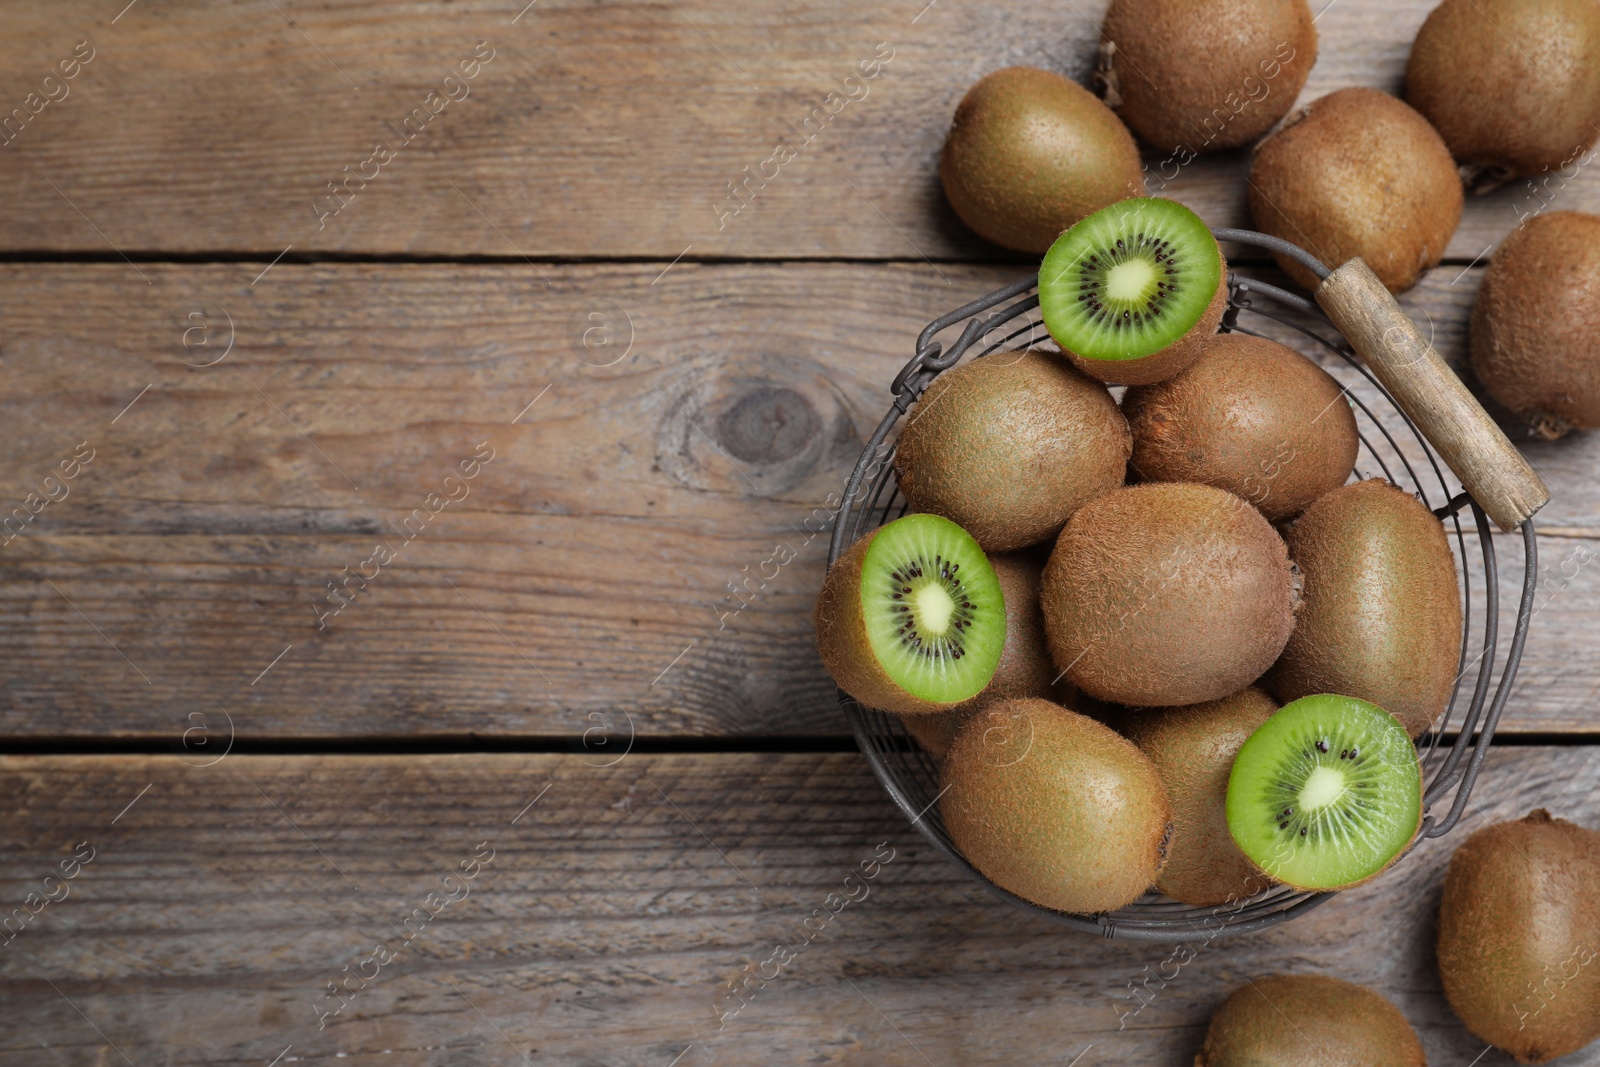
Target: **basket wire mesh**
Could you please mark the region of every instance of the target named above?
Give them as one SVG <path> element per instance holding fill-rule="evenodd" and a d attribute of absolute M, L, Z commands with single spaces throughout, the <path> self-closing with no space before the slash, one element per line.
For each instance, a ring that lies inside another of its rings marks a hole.
<path fill-rule="evenodd" d="M 1448 526 L 1462 583 L 1463 637 L 1457 677 L 1446 712 L 1417 742 L 1426 778 L 1423 825 L 1414 845 L 1449 832 L 1462 815 L 1514 683 L 1531 618 L 1537 579 L 1537 543 L 1531 519 L 1519 529 L 1525 556 L 1521 595 L 1509 647 L 1499 656 L 1500 609 L 1497 562 L 1490 523 L 1483 509 L 1453 480 L 1426 439 L 1312 301 L 1275 286 L 1230 272 L 1223 330 L 1252 333 L 1293 331 L 1331 356 L 1323 365 L 1339 379 L 1356 415 L 1361 445 L 1356 471 L 1377 474 L 1414 493 Z M 961 856 L 939 814 L 938 764 L 909 735 L 896 716 L 861 704 L 841 691 L 839 699 L 859 746 L 881 784 L 930 845 L 996 895 L 1025 911 L 1078 930 L 1137 940 L 1178 941 L 1195 936 L 1243 933 L 1275 926 L 1323 904 L 1334 895 L 1274 887 L 1249 898 L 1214 907 L 1193 907 L 1151 893 L 1121 910 L 1091 915 L 1068 914 L 1032 903 L 995 885 Z M 1039 316 L 1036 274 L 936 318 L 919 335 L 915 355 L 892 381 L 892 405 L 868 442 L 847 482 L 827 558 L 830 568 L 851 541 L 910 510 L 894 479 L 892 430 L 930 383 L 967 354 L 975 358 L 1050 342 Z M 1216 229 L 1216 239 L 1290 254 L 1324 277 L 1329 269 L 1294 245 L 1250 230 Z M 1468 512 L 1481 554 L 1481 573 L 1475 576 L 1462 514 Z M 1464 678 L 1473 677 L 1466 707 L 1458 713 Z M 947 349 L 935 337 L 959 326 L 959 333 Z M 1434 812 L 1453 790 L 1446 812 Z"/>

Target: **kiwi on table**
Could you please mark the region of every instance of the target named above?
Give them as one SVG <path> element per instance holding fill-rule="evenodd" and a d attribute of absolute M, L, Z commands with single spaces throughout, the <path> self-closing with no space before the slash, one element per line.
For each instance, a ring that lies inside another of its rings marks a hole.
<path fill-rule="evenodd" d="M 1333 978 L 1308 975 L 1279 975 L 1256 979 L 1235 991 L 1211 1019 L 1202 1050 L 1194 1061 L 1195 1067 L 1274 1067 L 1296 1065 L 1319 1067 L 1425 1067 L 1425 1055 L 1417 1035 L 1402 1014 L 1387 998 L 1367 988 Z"/>
<path fill-rule="evenodd" d="M 1171 827 L 1168 799 L 1156 769 L 1134 744 L 1099 722 L 1044 700 L 1026 698 L 996 702 L 976 714 L 962 727 L 941 767 L 941 815 L 951 837 L 971 864 L 1001 888 L 1037 904 L 1067 912 L 1090 913 L 1117 909 L 1139 898 L 1160 872 Z"/>
<path fill-rule="evenodd" d="M 1344 88 L 1319 99 L 1258 146 L 1248 181 L 1248 200 L 1258 229 L 1301 246 L 1332 268 L 1359 256 L 1393 293 L 1413 287 L 1423 271 L 1438 264 L 1459 221 L 1463 205 L 1461 182 L 1447 146 L 1426 119 L 1405 103 L 1374 88 Z M 1275 253 L 1278 264 L 1300 285 L 1315 290 L 1318 280 L 1300 263 Z"/>
<path fill-rule="evenodd" d="M 1457 160 L 1488 171 L 1480 176 L 1492 182 L 1516 175 L 1531 175 L 1572 164 L 1593 145 L 1600 128 L 1600 7 L 1592 0 L 1444 0 L 1425 20 L 1414 42 L 1406 72 L 1406 98 L 1437 129 Z"/>
<path fill-rule="evenodd" d="M 1006 553 L 988 557 L 1002 589 L 1006 617 L 1004 643 L 999 663 L 989 684 L 974 699 L 945 713 L 901 716 L 909 733 L 937 759 L 944 759 L 957 731 L 975 712 L 993 701 L 1021 697 L 1048 698 L 1071 709 L 1075 702 L 1070 685 L 1057 681 L 1058 671 L 1052 663 L 1044 633 L 1039 597 L 1042 563 L 1033 553 Z"/>
<path fill-rule="evenodd" d="M 1189 905 L 1201 907 L 1239 902 L 1269 887 L 1273 883 L 1242 853 L 1229 832 L 1226 816 L 1227 785 L 1234 758 L 1248 737 L 1278 710 L 1278 704 L 1258 688 L 1250 687 L 1220 700 L 1177 708 L 1133 709 L 1125 718 L 1124 732 L 1153 762 L 1167 790 L 1172 809 L 1173 835 L 1168 847 L 1168 862 L 1154 885 L 1158 891 Z"/>
<path fill-rule="evenodd" d="M 958 216 L 983 238 L 1020 251 L 1040 253 L 1069 225 L 1115 200 L 1145 193 L 1141 160 L 1131 134 L 1111 110 L 1093 94 L 1059 74 L 1029 67 L 1010 67 L 985 76 L 968 90 L 958 107 L 941 156 L 940 175 L 947 198 Z"/>
<path fill-rule="evenodd" d="M 1566 211 L 1538 215 L 1507 237 L 1492 258 L 1474 305 L 1470 329 L 1472 367 L 1490 395 L 1529 423 L 1533 433 L 1550 440 L 1571 430 L 1600 428 L 1600 216 Z"/>
<path fill-rule="evenodd" d="M 1220 489 L 1196 484 L 1156 483 L 1125 487 L 1099 497 L 1080 508 L 1061 533 L 1043 574 L 1041 600 L 1052 656 L 1069 681 L 1094 698 L 1128 705 L 1175 706 L 1220 699 L 1253 683 L 1278 657 L 1294 625 L 1296 581 L 1283 541 L 1261 514 L 1242 500 Z"/>
<path fill-rule="evenodd" d="M 1052 538 L 1082 502 L 1121 485 L 1132 446 L 1127 424 L 1106 386 L 1079 373 L 1058 355 L 1032 350 L 990 354 L 939 375 L 916 403 L 900 433 L 894 462 L 900 489 L 915 510 L 942 515 L 963 526 L 986 551 L 1009 551 Z"/>
<path fill-rule="evenodd" d="M 1226 816 L 1231 835 L 1245 855 L 1267 875 L 1296 889 L 1322 891 L 1354 887 L 1379 874 L 1403 853 L 1421 828 L 1422 782 L 1419 758 L 1402 724 L 1380 706 L 1352 697 L 1321 693 L 1288 703 L 1250 736 L 1236 755 L 1227 788 Z"/>
<path fill-rule="evenodd" d="M 1189 208 L 1163 198 L 1129 198 L 1102 209 L 1076 223 L 1050 246 L 1039 271 L 1040 315 L 1051 336 L 1080 369 L 1099 380 L 1129 385 L 1147 384 L 1172 376 L 1192 364 L 1215 336 L 1227 301 L 1225 262 L 1209 229 Z"/>
<path fill-rule="evenodd" d="M 1511 1053 L 1522 1064 L 1541 1064 L 1582 1048 L 1600 1038 L 1600 901 L 1600 833 L 1557 818 L 1540 808 L 1521 820 L 1496 824 L 1474 832 L 1453 855 L 1445 877 L 1439 915 L 1438 964 L 1446 996 L 1457 1015 L 1473 1034 Z"/>
<path fill-rule="evenodd" d="M 1136 133 L 1162 150 L 1197 153 L 1249 144 L 1265 133 L 1291 109 L 1317 58 L 1317 35 L 1307 0 L 1113 0 L 1102 24 L 1101 60 L 1097 78 L 1104 86 L 1106 100 Z"/>
<path fill-rule="evenodd" d="M 1006 615 L 1000 583 L 979 545 L 955 523 L 936 515 L 910 514 L 860 537 L 829 570 L 813 612 L 820 659 L 841 689 L 864 704 L 892 712 L 914 714 L 943 711 L 973 698 L 990 682 L 1000 659 L 1005 635 Z"/>
<path fill-rule="evenodd" d="M 1354 415 L 1339 383 L 1312 361 L 1276 341 L 1241 333 L 1217 334 L 1196 363 L 1172 378 L 1150 385 L 1129 388 L 1121 404 L 1133 435 L 1132 471 L 1143 481 L 1195 482 L 1222 488 L 1254 504 L 1272 522 L 1295 516 L 1320 496 L 1344 484 L 1352 471 L 1360 442 Z"/>
<path fill-rule="evenodd" d="M 1302 598 L 1295 630 L 1265 685 L 1283 702 L 1316 693 L 1340 693 L 1374 702 L 1398 718 L 1413 738 L 1424 732 L 1446 708 L 1460 670 L 1463 622 L 1456 564 L 1442 524 L 1417 498 L 1379 478 L 1338 488 L 1314 502 L 1286 533 L 1289 551 L 1302 573 Z"/>

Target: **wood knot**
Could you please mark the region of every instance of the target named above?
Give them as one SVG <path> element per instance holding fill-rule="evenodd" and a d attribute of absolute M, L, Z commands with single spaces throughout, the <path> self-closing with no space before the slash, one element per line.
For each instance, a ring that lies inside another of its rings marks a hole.
<path fill-rule="evenodd" d="M 820 420 L 812 404 L 806 397 L 788 388 L 758 385 L 742 395 L 722 412 L 716 422 L 716 435 L 721 444 L 737 459 L 756 464 L 780 463 L 799 455 L 816 438 L 820 425 Z"/>

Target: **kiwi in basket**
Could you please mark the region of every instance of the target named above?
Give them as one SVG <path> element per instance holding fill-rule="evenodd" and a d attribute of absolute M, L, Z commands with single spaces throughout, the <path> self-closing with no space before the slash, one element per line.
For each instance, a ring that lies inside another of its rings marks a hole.
<path fill-rule="evenodd" d="M 822 661 L 838 685 L 854 698 L 869 706 L 906 714 L 942 711 L 974 698 L 990 683 L 1000 659 L 1005 636 L 1006 616 L 1000 583 L 981 548 L 960 526 L 939 516 L 913 513 L 858 538 L 830 569 L 815 607 L 816 638 Z"/>
<path fill-rule="evenodd" d="M 1288 703 L 1250 736 L 1236 756 L 1227 788 L 1226 817 L 1233 839 L 1256 866 L 1276 880 L 1300 890 L 1335 890 L 1359 885 L 1386 869 L 1416 837 L 1422 817 L 1422 780 L 1419 760 L 1406 730 L 1391 714 L 1365 700 L 1321 693 Z"/>
<path fill-rule="evenodd" d="M 1124 733 L 1154 762 L 1171 800 L 1174 829 L 1165 866 L 1154 888 L 1190 906 L 1211 906 L 1241 901 L 1272 885 L 1245 856 L 1230 835 L 1226 817 L 1226 795 L 1229 776 L 1235 757 L 1246 740 L 1279 709 L 1277 704 L 1259 688 L 1249 687 L 1227 698 L 1186 707 L 1130 710 L 1124 719 Z"/>
<path fill-rule="evenodd" d="M 1277 975 L 1251 980 L 1234 992 L 1211 1019 L 1202 1050 L 1195 1060 L 1195 1067 L 1258 1067 L 1282 1064 L 1325 1065 L 1329 1067 L 1425 1067 L 1426 1058 L 1418 1036 L 1398 1009 L 1383 996 L 1367 988 L 1333 978 L 1309 975 Z"/>
<path fill-rule="evenodd" d="M 1475 831 L 1452 857 L 1445 879 L 1439 912 L 1438 965 L 1448 1002 L 1473 1034 L 1513 1054 L 1520 1063 L 1540 1064 L 1575 1051 L 1600 1038 L 1600 908 L 1594 891 L 1600 883 L 1600 833 L 1551 816 L 1540 808 L 1520 820 L 1495 824 Z"/>
<path fill-rule="evenodd" d="M 1063 529 L 1044 571 L 1041 600 L 1052 656 L 1069 681 L 1094 698 L 1127 705 L 1174 706 L 1219 699 L 1250 685 L 1276 660 L 1293 629 L 1296 581 L 1283 541 L 1261 514 L 1242 500 L 1209 485 L 1160 483 L 1124 487 L 1098 497 L 1079 509 Z"/>
<path fill-rule="evenodd" d="M 1129 388 L 1122 405 L 1133 436 L 1132 470 L 1140 480 L 1157 482 L 1197 482 L 1222 488 L 1252 503 L 1273 523 L 1292 517 L 1326 493 L 1346 483 L 1360 447 L 1356 420 L 1340 384 L 1317 364 L 1278 342 L 1242 333 L 1217 334 L 1196 363 L 1172 378 L 1150 385 Z"/>
<path fill-rule="evenodd" d="M 964 527 L 986 551 L 1009 551 L 1052 538 L 1082 502 L 1122 484 L 1131 447 L 1127 423 L 1104 385 L 1081 374 L 1058 355 L 1036 351 L 994 353 L 945 372 L 932 382 L 912 410 L 898 440 L 895 464 L 900 489 L 915 510 L 942 515 Z"/>
<path fill-rule="evenodd" d="M 1010 67 L 990 73 L 970 88 L 956 110 L 940 161 L 940 175 L 947 198 L 958 216 L 982 237 L 1020 251 L 1042 253 L 1067 226 L 1117 199 L 1145 193 L 1139 150 L 1127 128 L 1099 98 L 1058 73 L 1027 67 Z"/>
<path fill-rule="evenodd" d="M 1447 147 L 1425 118 L 1405 103 L 1375 88 L 1351 87 L 1321 97 L 1257 146 L 1248 182 L 1248 198 L 1257 229 L 1299 245 L 1332 268 L 1360 256 L 1392 293 L 1412 288 L 1424 270 L 1439 264 L 1464 209 L 1461 181 Z M 1313 290 L 1320 283 L 1304 265 L 1277 252 L 1274 259 L 1298 284 Z"/>
<path fill-rule="evenodd" d="M 976 714 L 960 731 L 941 769 L 940 813 L 952 839 L 973 866 L 1000 887 L 1036 904 L 1076 914 L 1119 909 L 1140 897 L 1160 872 L 1171 827 L 1168 799 L 1157 770 L 1132 742 L 1092 719 L 1041 699 L 1001 700 Z"/>
<path fill-rule="evenodd" d="M 1460 669 L 1463 618 L 1455 560 L 1441 522 L 1414 496 L 1379 478 L 1335 489 L 1312 504 L 1286 533 L 1290 554 L 1302 573 L 1302 599 L 1295 629 L 1266 684 L 1283 702 L 1318 693 L 1340 693 L 1377 703 L 1399 719 L 1414 738 L 1435 722 L 1449 701 Z"/>
<path fill-rule="evenodd" d="M 1045 256 L 1039 274 L 1040 313 L 1047 330 L 1064 352 L 1086 373 L 1103 381 L 1132 385 L 1147 384 L 1172 376 L 1194 362 L 1215 334 L 1226 304 L 1226 269 L 1219 249 L 1207 226 L 1187 207 L 1165 198 L 1130 198 L 1101 209 L 1072 226 L 1053 243 Z"/>

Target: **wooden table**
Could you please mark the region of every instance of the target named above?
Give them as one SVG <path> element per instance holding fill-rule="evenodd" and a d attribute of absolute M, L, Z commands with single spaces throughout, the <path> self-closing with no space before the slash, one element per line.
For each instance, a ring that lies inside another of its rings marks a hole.
<path fill-rule="evenodd" d="M 1525 449 L 1556 494 L 1541 518 L 1546 568 L 1575 572 L 1543 601 L 1502 732 L 1461 830 L 1299 922 L 1258 936 L 1207 943 L 1180 969 L 1166 947 L 1086 939 L 1010 912 L 921 844 L 858 757 L 812 645 L 809 612 L 826 548 L 803 524 L 843 482 L 922 323 L 1031 269 L 964 231 L 942 200 L 934 166 L 951 110 L 973 79 L 1008 63 L 1088 75 L 1103 2 L 749 3 L 730 0 L 351 3 L 97 1 L 8 7 L 0 106 L 26 108 L 0 149 L 7 201 L 0 218 L 0 512 L 14 515 L 0 552 L 0 904 L 66 895 L 31 915 L 0 952 L 0 1064 L 749 1064 L 1188 1063 L 1209 1014 L 1242 979 L 1284 969 L 1332 974 L 1377 987 L 1407 1012 L 1436 1064 L 1469 1064 L 1482 1050 L 1444 1004 L 1430 949 L 1440 871 L 1469 829 L 1543 805 L 1593 825 L 1600 816 L 1594 550 L 1600 546 L 1600 444 L 1590 435 Z M 1356 83 L 1395 90 L 1429 0 L 1335 0 L 1320 15 L 1321 55 L 1303 99 Z M 1485 253 L 1537 200 L 1515 185 L 1470 201 L 1446 262 L 1403 300 L 1457 364 Z M 734 1015 L 728 992 L 859 866 L 885 861 L 871 889 Z M 728 194 L 864 59 L 890 56 L 878 77 L 740 209 Z M 1242 152 L 1195 163 L 1169 189 L 1216 225 L 1245 224 Z M 1600 211 L 1600 179 L 1591 170 L 1541 193 L 1558 207 Z M 68 883 L 44 881 L 74 851 L 92 857 Z M 783 542 L 797 558 L 748 585 Z"/>

